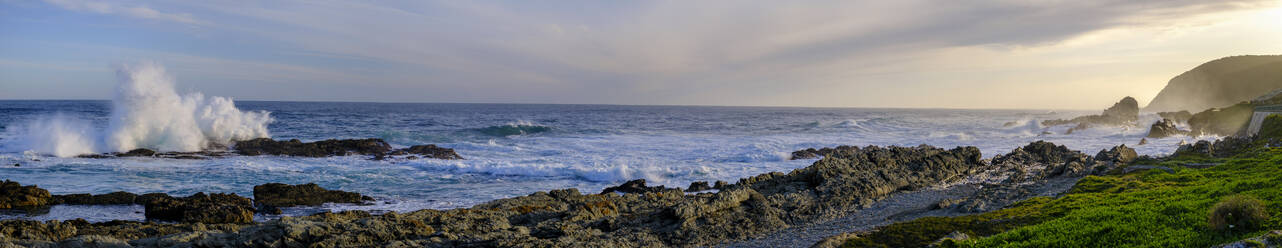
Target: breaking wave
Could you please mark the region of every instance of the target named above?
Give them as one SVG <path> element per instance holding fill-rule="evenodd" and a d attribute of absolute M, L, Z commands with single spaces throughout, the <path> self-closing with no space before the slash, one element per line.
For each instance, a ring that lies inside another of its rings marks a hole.
<path fill-rule="evenodd" d="M 160 65 L 153 63 L 144 63 L 136 65 L 123 66 L 117 70 L 119 81 L 112 102 L 112 112 L 105 132 L 91 128 L 88 121 L 60 114 L 38 118 L 12 131 L 15 143 L 5 146 L 43 154 L 65 157 L 98 152 L 122 152 L 139 148 L 145 148 L 163 151 L 193 152 L 226 145 L 235 140 L 270 137 L 266 126 L 274 120 L 267 111 L 242 111 L 236 108 L 232 99 L 221 97 L 207 97 L 200 93 L 178 94 L 174 89 L 173 80 Z"/>
<path fill-rule="evenodd" d="M 504 137 L 509 136 L 513 136 L 533 134 L 547 132 L 552 130 L 552 127 L 539 125 L 526 121 L 521 121 L 514 123 L 510 123 L 503 125 L 491 126 L 479 129 L 476 131 L 487 135 Z"/>

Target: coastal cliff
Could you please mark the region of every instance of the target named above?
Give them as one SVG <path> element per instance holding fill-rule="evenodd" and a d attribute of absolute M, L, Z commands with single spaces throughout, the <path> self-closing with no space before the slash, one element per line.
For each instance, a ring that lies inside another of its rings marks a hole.
<path fill-rule="evenodd" d="M 1181 111 L 1199 112 L 1207 109 L 1227 106 L 1258 97 L 1262 94 L 1282 88 L 1282 55 L 1247 55 L 1227 57 L 1211 61 L 1198 66 L 1191 70 L 1174 77 L 1143 110 L 1154 112 Z"/>

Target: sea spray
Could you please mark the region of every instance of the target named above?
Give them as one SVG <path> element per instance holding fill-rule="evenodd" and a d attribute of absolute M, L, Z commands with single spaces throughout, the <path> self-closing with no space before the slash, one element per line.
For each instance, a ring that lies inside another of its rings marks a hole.
<path fill-rule="evenodd" d="M 236 108 L 232 99 L 221 97 L 206 97 L 198 92 L 180 95 L 175 91 L 172 78 L 166 74 L 164 68 L 154 63 L 142 63 L 137 65 L 123 66 L 117 71 L 119 81 L 112 102 L 112 109 L 106 132 L 94 129 L 86 121 L 63 115 L 37 118 L 18 130 L 14 140 L 5 146 L 10 148 L 19 147 L 38 153 L 64 157 L 107 151 L 123 152 L 139 148 L 145 148 L 162 151 L 194 152 L 227 145 L 234 141 L 270 137 L 266 126 L 273 121 L 267 111 L 242 111 Z"/>
<path fill-rule="evenodd" d="M 138 65 L 122 67 L 117 73 L 120 79 L 113 102 L 113 108 L 105 144 L 109 150 L 121 152 L 137 148 L 147 148 L 165 151 L 183 151 L 188 152 L 204 150 L 213 145 L 225 145 L 235 140 L 244 140 L 269 136 L 266 126 L 273 120 L 266 111 L 244 112 L 236 109 L 232 100 L 221 97 L 207 97 L 199 93 L 180 95 L 174 90 L 172 78 L 166 74 L 164 68 L 154 63 L 143 63 Z"/>
<path fill-rule="evenodd" d="M 13 134 L 8 136 L 15 138 L 6 142 L 6 147 L 24 147 L 30 151 L 43 154 L 48 154 L 60 157 L 66 157 L 90 153 L 94 153 L 97 149 L 97 135 L 95 131 L 87 121 L 60 113 L 52 115 L 39 117 L 24 124 L 11 127 L 5 131 Z"/>

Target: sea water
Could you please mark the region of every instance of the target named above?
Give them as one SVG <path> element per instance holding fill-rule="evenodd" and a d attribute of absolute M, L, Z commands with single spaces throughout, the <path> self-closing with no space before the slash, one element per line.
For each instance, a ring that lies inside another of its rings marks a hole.
<path fill-rule="evenodd" d="M 1100 111 L 745 107 L 499 104 L 302 102 L 233 101 L 229 98 L 204 96 L 198 92 L 176 92 L 173 80 L 158 64 L 142 64 L 120 68 L 117 91 L 104 95 L 105 101 L 0 101 L 0 178 L 47 189 L 54 194 L 127 192 L 187 195 L 199 192 L 223 192 L 252 196 L 252 186 L 267 183 L 316 183 L 325 188 L 356 192 L 379 199 L 373 206 L 330 205 L 309 209 L 287 209 L 291 213 L 352 209 L 398 211 L 468 207 L 491 200 L 572 187 L 589 194 L 632 179 L 646 179 L 649 184 L 681 188 L 695 181 L 728 181 L 769 172 L 786 172 L 812 164 L 814 159 L 792 160 L 789 154 L 794 150 L 848 145 L 905 146 L 930 145 L 938 147 L 976 146 L 989 158 L 1040 139 L 1092 154 L 1125 143 L 1142 154 L 1157 155 L 1173 152 L 1181 142 L 1215 137 L 1176 137 L 1149 140 L 1149 145 L 1136 145 L 1147 134 L 1147 125 L 1160 117 L 1145 112 L 1135 127 L 1099 127 L 1067 134 L 1068 126 L 1042 127 L 1040 120 L 1065 119 Z M 222 148 L 231 141 L 262 137 L 308 141 L 355 138 L 382 138 L 397 148 L 430 143 L 457 150 L 464 160 L 416 159 L 372 160 L 368 155 L 313 158 L 278 156 L 232 156 L 202 160 L 131 157 L 123 158 L 79 158 L 75 155 L 147 148 L 163 151 L 195 151 Z M 49 212 L 92 212 L 86 216 L 109 219 L 100 209 L 61 206 Z"/>
<path fill-rule="evenodd" d="M 940 147 L 976 146 L 989 158 L 1036 140 L 1046 140 L 1091 154 L 1124 143 L 1143 154 L 1165 154 L 1173 151 L 1181 140 L 1193 141 L 1193 137 L 1150 139 L 1148 145 L 1135 145 L 1147 132 L 1146 128 L 1102 127 L 1065 134 L 1069 126 L 1041 127 L 1036 121 L 1090 114 L 1094 111 L 812 108 L 497 104 L 287 102 L 236 101 L 240 110 L 269 112 L 275 120 L 267 126 L 272 138 L 310 140 L 380 137 L 398 148 L 428 143 L 455 149 L 464 160 L 423 159 L 375 161 L 366 156 L 311 158 L 272 156 L 234 156 L 204 160 L 145 158 L 114 158 L 102 159 L 62 157 L 34 152 L 11 141 L 24 134 L 8 130 L 48 116 L 85 121 L 89 129 L 109 129 L 113 103 L 109 101 L 0 101 L 0 124 L 5 130 L 0 138 L 0 178 L 38 185 L 56 194 L 126 191 L 138 193 L 162 192 L 180 196 L 200 192 L 228 192 L 252 196 L 252 186 L 272 182 L 295 184 L 316 182 L 323 187 L 363 193 L 381 199 L 385 204 L 355 208 L 376 208 L 401 211 L 428 208 L 439 209 L 465 207 L 491 200 L 553 189 L 576 188 L 589 194 L 631 179 L 646 179 L 649 184 L 682 187 L 694 181 L 728 181 L 773 171 L 785 172 L 809 165 L 815 160 L 790 160 L 790 152 L 800 149 L 844 145 L 913 146 L 924 144 Z M 1145 113 L 1140 123 L 1150 123 L 1159 117 Z"/>

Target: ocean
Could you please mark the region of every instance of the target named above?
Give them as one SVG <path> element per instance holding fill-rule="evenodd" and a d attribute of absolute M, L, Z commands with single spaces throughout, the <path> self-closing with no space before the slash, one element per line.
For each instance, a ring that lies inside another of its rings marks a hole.
<path fill-rule="evenodd" d="M 228 192 L 252 196 L 252 186 L 272 182 L 294 184 L 315 183 L 327 188 L 363 193 L 381 200 L 372 206 L 330 205 L 327 210 L 353 209 L 402 211 L 467 207 L 486 201 L 555 189 L 576 188 L 588 194 L 633 179 L 645 179 L 652 185 L 683 187 L 694 181 L 729 181 L 769 172 L 785 172 L 812 164 L 815 160 L 790 160 L 791 151 L 840 145 L 915 146 L 923 144 L 941 147 L 976 146 L 989 158 L 1039 139 L 1091 153 L 1123 143 L 1134 147 L 1142 154 L 1165 154 L 1173 151 L 1182 138 L 1152 139 L 1148 145 L 1136 146 L 1148 128 L 1101 127 L 1065 135 L 1068 126 L 1040 127 L 1038 120 L 1073 117 L 1097 111 L 739 107 L 405 103 L 292 102 L 237 101 L 234 106 L 246 112 L 267 111 L 273 120 L 266 127 L 271 138 L 310 140 L 380 137 L 398 148 L 428 143 L 455 149 L 465 160 L 424 159 L 375 161 L 365 156 L 314 158 L 271 156 L 235 156 L 205 160 L 146 158 L 120 158 L 100 159 L 50 156 L 21 146 L 26 123 L 51 117 L 85 120 L 90 129 L 101 131 L 111 126 L 112 101 L 0 101 L 0 164 L 22 166 L 0 166 L 0 178 L 38 185 L 54 194 L 128 192 L 186 195 L 198 192 Z M 1158 118 L 1152 114 L 1142 114 L 1141 123 L 1150 123 Z"/>

